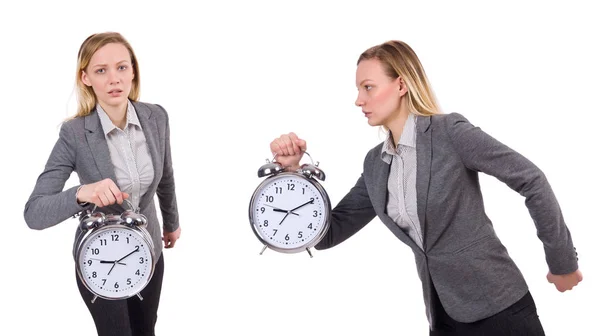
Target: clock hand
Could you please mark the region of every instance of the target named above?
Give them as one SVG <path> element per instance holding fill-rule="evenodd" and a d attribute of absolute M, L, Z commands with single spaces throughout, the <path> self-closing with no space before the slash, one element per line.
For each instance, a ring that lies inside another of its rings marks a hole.
<path fill-rule="evenodd" d="M 310 204 L 314 203 L 314 200 L 311 200 L 295 208 L 290 210 L 290 212 L 291 212 L 300 208 L 308 204 Z"/>
<path fill-rule="evenodd" d="M 289 211 L 282 209 L 278 208 L 271 205 L 265 204 L 264 204 L 265 206 L 273 208 L 273 211 L 278 212 L 282 212 L 286 213 Z M 300 215 L 296 213 L 295 213 L 291 213 L 298 216 Z"/>
<path fill-rule="evenodd" d="M 116 260 L 114 263 L 113 261 L 113 264 L 110 269 L 108 273 L 106 274 L 109 275 L 110 275 L 111 271 L 112 271 L 116 264 Z"/>
<path fill-rule="evenodd" d="M 117 263 L 121 261 L 134 253 L 139 251 L 139 247 L 136 247 L 133 251 L 129 253 L 120 259 L 115 261 L 115 263 Z"/>
<path fill-rule="evenodd" d="M 299 214 L 289 211 L 288 211 L 281 209 L 273 209 L 274 213 L 275 212 L 290 213 L 294 215 L 299 216 Z"/>
<path fill-rule="evenodd" d="M 113 264 L 116 262 L 114 261 L 100 260 L 98 261 L 102 264 Z M 126 265 L 125 263 L 119 262 L 117 263 L 121 265 Z M 96 260 L 98 260 L 97 258 Z"/>
<path fill-rule="evenodd" d="M 288 211 L 279 224 L 280 226 L 287 217 L 290 213 L 290 211 Z"/>
<path fill-rule="evenodd" d="M 138 251 L 139 251 L 139 247 L 136 247 L 134 250 L 123 257 L 121 259 L 114 261 L 113 265 L 109 271 L 107 275 L 111 275 L 110 274 L 115 265 L 121 261 L 122 260 L 134 253 Z"/>

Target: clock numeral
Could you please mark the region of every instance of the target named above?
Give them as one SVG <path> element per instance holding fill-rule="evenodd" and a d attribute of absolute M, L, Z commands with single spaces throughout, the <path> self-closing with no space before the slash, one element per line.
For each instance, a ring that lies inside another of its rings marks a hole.
<path fill-rule="evenodd" d="M 115 282 L 114 287 L 115 288 L 119 288 L 118 282 Z"/>
<path fill-rule="evenodd" d="M 92 273 L 92 277 L 95 278 L 97 277 L 97 272 L 95 271 L 93 272 Z"/>
<path fill-rule="evenodd" d="M 311 205 L 312 204 L 314 204 L 314 198 L 310 198 Z"/>
<path fill-rule="evenodd" d="M 105 239 L 100 239 L 100 245 L 102 246 L 106 246 L 107 244 L 107 240 Z"/>
<path fill-rule="evenodd" d="M 303 237 L 303 233 L 304 232 L 300 231 L 298 233 L 298 238 L 302 238 Z"/>
<path fill-rule="evenodd" d="M 272 203 L 274 201 L 274 197 L 272 196 L 266 195 L 266 201 L 270 203 Z"/>
<path fill-rule="evenodd" d="M 268 227 L 268 220 L 264 220 L 263 225 L 264 227 Z"/>
<path fill-rule="evenodd" d="M 294 187 L 295 189 L 295 184 L 288 184 L 290 183 L 287 184 L 288 190 L 294 191 L 295 190 Z"/>
<path fill-rule="evenodd" d="M 92 262 L 92 260 L 88 260 L 87 262 L 88 266 L 91 266 Z"/>
<path fill-rule="evenodd" d="M 305 194 L 305 188 L 302 188 L 302 194 Z"/>
<path fill-rule="evenodd" d="M 310 223 L 308 227 L 308 229 L 312 229 L 314 227 L 312 225 L 314 224 Z"/>
<path fill-rule="evenodd" d="M 318 213 L 318 211 L 314 210 L 313 211 L 313 217 L 317 217 Z"/>
<path fill-rule="evenodd" d="M 112 241 L 119 241 L 119 235 L 117 234 L 115 235 L 111 235 Z"/>
<path fill-rule="evenodd" d="M 283 238 L 287 241 L 290 239 L 289 234 L 286 234 L 285 238 Z"/>
<path fill-rule="evenodd" d="M 281 187 L 275 187 L 275 190 L 276 194 L 282 194 L 282 192 L 283 188 Z"/>
<path fill-rule="evenodd" d="M 106 283 L 107 279 L 101 279 L 103 282 L 103 287 Z"/>
<path fill-rule="evenodd" d="M 138 258 L 140 259 L 140 262 L 138 263 L 143 264 L 144 262 L 144 258 L 142 257 Z"/>
<path fill-rule="evenodd" d="M 265 212 L 265 207 L 262 207 L 260 208 L 261 214 Z"/>
<path fill-rule="evenodd" d="M 127 285 L 131 285 L 131 278 L 127 278 Z"/>
<path fill-rule="evenodd" d="M 128 245 L 130 242 L 129 237 L 126 237 L 126 241 Z"/>
<path fill-rule="evenodd" d="M 92 254 L 93 255 L 98 255 L 99 253 L 99 248 L 93 248 L 92 250 L 91 248 Z"/>
<path fill-rule="evenodd" d="M 135 272 L 136 273 L 134 274 L 139 276 L 140 274 L 140 270 L 139 269 Z"/>
<path fill-rule="evenodd" d="M 273 232 L 274 230 L 273 236 L 275 236 L 278 230 L 277 229 L 273 229 Z"/>

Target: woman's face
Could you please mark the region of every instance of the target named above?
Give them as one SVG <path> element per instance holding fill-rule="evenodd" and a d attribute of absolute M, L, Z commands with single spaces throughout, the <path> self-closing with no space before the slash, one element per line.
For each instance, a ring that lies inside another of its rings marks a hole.
<path fill-rule="evenodd" d="M 355 103 L 357 106 L 361 107 L 364 114 L 368 119 L 369 126 L 386 126 L 396 117 L 400 114 L 400 99 L 406 91 L 400 84 L 401 78 L 392 79 L 387 76 L 380 61 L 376 59 L 362 60 L 357 66 L 356 77 L 356 83 L 358 90 L 358 96 Z"/>
<path fill-rule="evenodd" d="M 109 43 L 97 50 L 93 55 L 87 68 L 82 72 L 81 77 L 84 84 L 93 88 L 93 90 L 101 106 L 106 109 L 107 107 L 120 108 L 126 106 L 128 97 L 130 92 L 134 76 L 133 67 L 131 63 L 131 57 L 127 48 L 123 45 L 119 43 Z"/>

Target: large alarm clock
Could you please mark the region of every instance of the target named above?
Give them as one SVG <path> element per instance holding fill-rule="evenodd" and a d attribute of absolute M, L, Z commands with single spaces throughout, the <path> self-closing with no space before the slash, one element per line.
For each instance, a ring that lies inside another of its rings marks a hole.
<path fill-rule="evenodd" d="M 119 215 L 112 214 L 108 215 L 101 212 L 96 212 L 94 207 L 92 211 L 88 211 L 80 217 L 79 234 L 74 247 L 77 274 L 84 285 L 93 295 L 92 304 L 99 297 L 109 300 L 118 300 L 130 298 L 136 295 L 142 300 L 141 291 L 149 282 L 153 275 L 155 258 L 152 238 L 146 229 L 148 219 L 143 215 L 132 210 L 126 210 Z M 130 201 L 124 200 L 130 205 Z"/>
<path fill-rule="evenodd" d="M 251 199 L 249 209 L 249 218 L 252 229 L 259 241 L 264 245 L 260 255 L 268 248 L 281 253 L 295 253 L 306 251 L 312 257 L 310 249 L 316 245 L 324 236 L 329 228 L 331 207 L 328 195 L 319 182 L 325 180 L 325 173 L 311 160 L 311 164 L 303 164 L 296 172 L 287 172 L 274 158 L 258 169 L 258 178 L 268 177 L 256 187 Z"/>

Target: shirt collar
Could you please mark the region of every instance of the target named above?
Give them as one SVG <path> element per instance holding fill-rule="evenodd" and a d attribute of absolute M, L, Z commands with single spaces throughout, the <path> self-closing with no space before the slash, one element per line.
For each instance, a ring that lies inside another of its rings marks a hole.
<path fill-rule="evenodd" d="M 96 106 L 96 107 L 101 123 L 105 135 L 107 135 L 115 129 L 117 128 L 112 122 L 108 116 L 99 103 Z M 129 125 L 134 125 L 141 128 L 141 126 L 134 107 L 130 100 L 128 100 L 126 116 L 126 124 L 124 129 L 128 129 Z"/>
<path fill-rule="evenodd" d="M 409 113 L 406 121 L 401 135 L 397 145 L 393 145 L 393 139 L 391 131 L 389 131 L 387 137 L 382 146 L 381 159 L 385 162 L 389 164 L 391 161 L 392 156 L 397 154 L 399 146 L 404 146 L 414 148 L 416 147 L 416 119 L 414 113 Z"/>

